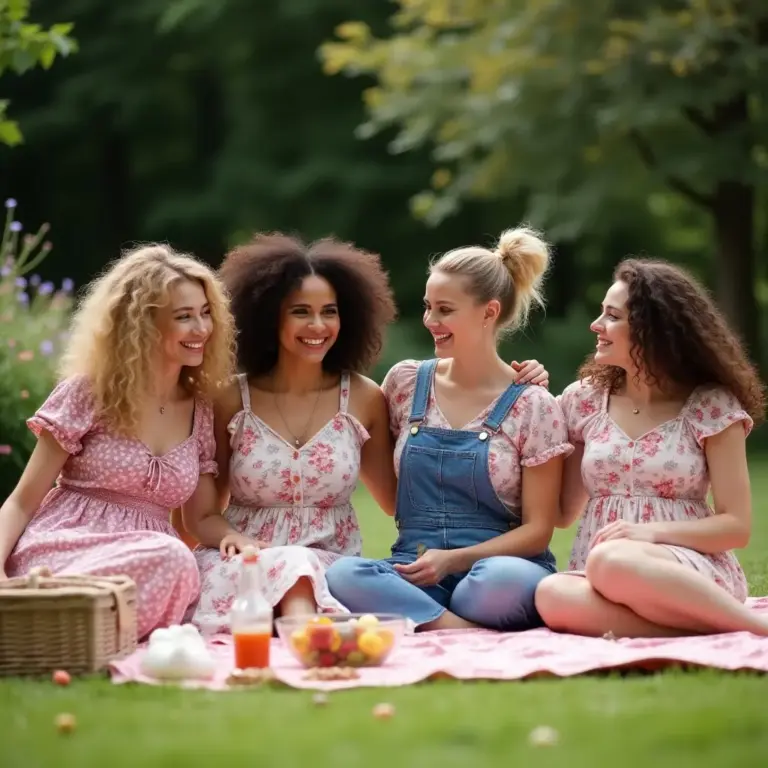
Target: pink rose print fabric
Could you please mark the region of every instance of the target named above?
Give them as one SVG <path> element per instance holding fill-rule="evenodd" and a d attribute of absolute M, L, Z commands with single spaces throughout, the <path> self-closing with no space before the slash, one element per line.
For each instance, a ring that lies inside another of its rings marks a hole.
<path fill-rule="evenodd" d="M 170 510 L 185 503 L 196 489 L 200 473 L 217 473 L 212 408 L 208 402 L 196 401 L 191 436 L 162 456 L 155 456 L 140 439 L 113 434 L 94 416 L 93 401 L 88 381 L 82 376 L 62 381 L 27 424 L 36 435 L 47 430 L 69 454 L 54 488 L 48 493 L 5 564 L 7 576 L 23 575 L 36 566 L 48 566 L 56 574 L 103 575 L 127 575 L 137 583 L 139 637 L 144 637 L 154 629 L 181 622 L 199 594 L 199 574 L 194 557 L 170 524 Z"/>
<path fill-rule="evenodd" d="M 523 391 L 497 433 L 491 436 L 489 451 L 489 471 L 492 484 L 500 500 L 511 509 L 521 509 L 522 468 L 541 465 L 557 456 L 566 456 L 573 452 L 573 446 L 568 442 L 564 416 L 556 398 L 541 387 L 530 386 Z M 391 431 L 396 438 L 395 455 L 395 469 L 399 472 L 401 454 L 408 436 L 408 422 L 415 390 L 419 361 L 408 360 L 395 365 L 387 375 L 382 385 L 389 407 Z M 424 425 L 435 428 L 452 429 L 436 402 L 433 383 L 430 390 Z M 483 430 L 482 422 L 495 405 L 495 401 L 462 429 L 479 432 Z"/>
<path fill-rule="evenodd" d="M 608 392 L 591 386 L 587 381 L 570 384 L 559 398 L 567 420 L 570 441 L 585 445 L 582 466 L 582 478 L 589 495 L 589 502 L 578 527 L 569 567 L 574 571 L 583 571 L 593 536 L 605 525 L 619 519 L 634 523 L 662 521 L 696 520 L 715 514 L 706 500 L 710 485 L 703 441 L 740 421 L 748 435 L 754 423 L 732 394 L 722 388 L 700 387 L 693 392 L 677 417 L 658 426 L 635 440 L 631 440 L 608 414 Z M 683 547 L 664 545 L 683 563 L 714 581 L 743 603 L 747 596 L 747 584 L 742 568 L 733 552 L 705 554 Z"/>
<path fill-rule="evenodd" d="M 319 612 L 346 612 L 346 608 L 333 598 L 326 586 L 325 570 L 342 555 L 360 555 L 362 544 L 357 518 L 350 501 L 358 479 L 361 448 L 370 437 L 362 424 L 347 411 L 349 399 L 349 374 L 343 374 L 341 382 L 339 412 L 311 439 L 297 450 L 252 412 L 246 376 L 239 376 L 243 408 L 232 419 L 228 427 L 231 438 L 230 486 L 231 502 L 224 514 L 234 529 L 250 537 L 268 542 L 272 546 L 262 551 L 265 597 L 275 607 L 289 590 L 304 576 L 310 580 Z M 202 578 L 201 598 L 192 619 L 202 633 L 229 633 L 229 611 L 238 587 L 240 556 L 228 561 L 222 560 L 218 549 L 198 547 L 195 551 Z"/>

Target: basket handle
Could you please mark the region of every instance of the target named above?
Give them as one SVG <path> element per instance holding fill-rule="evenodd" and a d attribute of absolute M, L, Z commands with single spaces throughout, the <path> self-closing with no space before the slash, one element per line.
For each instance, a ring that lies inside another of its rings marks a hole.
<path fill-rule="evenodd" d="M 35 589 L 45 586 L 53 587 L 58 586 L 64 587 L 76 585 L 87 586 L 99 586 L 112 594 L 115 600 L 117 613 L 119 641 L 120 647 L 124 646 L 129 631 L 133 624 L 130 619 L 128 602 L 125 593 L 113 579 L 95 576 L 84 576 L 72 575 L 57 577 L 53 577 L 50 569 L 46 566 L 32 568 L 27 575 L 18 580 L 24 582 L 24 586 Z"/>

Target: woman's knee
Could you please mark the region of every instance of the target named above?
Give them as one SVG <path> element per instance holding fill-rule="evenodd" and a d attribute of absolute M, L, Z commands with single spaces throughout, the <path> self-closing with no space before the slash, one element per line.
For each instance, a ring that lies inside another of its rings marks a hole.
<path fill-rule="evenodd" d="M 183 541 L 169 536 L 169 540 L 163 550 L 162 558 L 164 563 L 170 572 L 175 574 L 178 581 L 186 581 L 198 585 L 200 580 L 200 573 L 197 559 L 193 553 Z"/>
<path fill-rule="evenodd" d="M 500 556 L 483 559 L 474 566 L 466 577 L 470 582 L 474 582 L 484 590 L 493 593 L 506 593 L 511 590 L 516 592 L 533 594 L 537 586 L 549 573 L 544 567 L 532 562 L 521 558 Z"/>
<path fill-rule="evenodd" d="M 561 629 L 568 626 L 568 620 L 576 605 L 578 592 L 588 587 L 586 580 L 577 576 L 571 576 L 560 574 L 553 574 L 540 581 L 536 588 L 534 599 L 535 607 L 543 622 L 551 629 Z"/>
<path fill-rule="evenodd" d="M 348 556 L 340 558 L 330 565 L 326 571 L 325 575 L 327 584 L 330 591 L 335 597 L 346 592 L 351 588 L 355 587 L 369 560 L 365 558 Z"/>
<path fill-rule="evenodd" d="M 648 544 L 624 539 L 600 543 L 590 551 L 585 566 L 585 572 L 588 582 L 599 592 L 605 595 L 623 592 L 637 582 L 638 578 L 642 577 L 642 571 L 649 563 Z"/>
<path fill-rule="evenodd" d="M 451 605 L 455 612 L 462 617 L 488 627 L 505 630 L 520 630 L 539 626 L 541 622 L 534 604 L 534 597 L 537 586 L 550 574 L 545 568 L 527 560 L 510 557 L 493 557 L 477 563 L 456 589 Z"/>

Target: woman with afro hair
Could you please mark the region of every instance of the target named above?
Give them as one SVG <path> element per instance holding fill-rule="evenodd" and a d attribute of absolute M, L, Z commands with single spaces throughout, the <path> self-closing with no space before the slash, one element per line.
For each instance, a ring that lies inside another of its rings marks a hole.
<path fill-rule="evenodd" d="M 307 245 L 294 237 L 278 234 L 259 234 L 227 255 L 219 273 L 229 293 L 238 334 L 238 376 L 222 391 L 215 408 L 219 498 L 185 510 L 184 527 L 200 544 L 195 551 L 202 576 L 202 593 L 192 621 L 205 632 L 229 632 L 228 613 L 239 581 L 239 552 L 252 545 L 262 548 L 265 598 L 283 615 L 345 611 L 327 590 L 324 572 L 336 558 L 361 551 L 361 534 L 350 499 L 360 476 L 384 512 L 393 515 L 395 486 L 386 402 L 378 385 L 363 375 L 381 350 L 385 328 L 397 315 L 388 279 L 378 257 L 331 238 Z"/>
<path fill-rule="evenodd" d="M 763 386 L 737 338 L 702 287 L 684 270 L 662 261 L 629 259 L 619 264 L 592 330 L 597 337 L 595 353 L 560 398 L 575 452 L 565 462 L 560 528 L 581 517 L 568 572 L 547 577 L 538 586 L 535 605 L 550 629 L 589 636 L 654 637 L 746 631 L 768 636 L 768 621 L 746 608 L 747 582 L 733 550 L 748 545 L 751 526 L 750 487 L 745 442 L 753 424 L 763 420 L 765 405 Z M 706 499 L 711 489 L 713 506 Z"/>

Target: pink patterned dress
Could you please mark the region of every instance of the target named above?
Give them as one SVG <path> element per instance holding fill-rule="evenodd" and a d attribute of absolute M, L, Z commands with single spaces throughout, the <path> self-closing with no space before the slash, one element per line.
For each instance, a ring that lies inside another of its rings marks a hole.
<path fill-rule="evenodd" d="M 568 440 L 564 417 L 555 397 L 542 387 L 530 386 L 521 394 L 497 433 L 491 435 L 488 458 L 491 483 L 502 503 L 511 509 L 519 510 L 522 505 L 522 468 L 542 465 L 558 456 L 567 456 L 575 450 Z M 396 436 L 394 459 L 396 469 L 399 473 L 401 455 L 409 433 L 407 427 L 415 390 L 419 361 L 407 360 L 393 366 L 382 385 L 389 407 L 391 432 Z M 430 389 L 424 426 L 450 430 L 451 426 L 440 409 L 435 397 L 434 381 Z M 484 419 L 495 405 L 496 400 L 462 429 L 469 431 L 482 431 Z"/>
<path fill-rule="evenodd" d="M 311 439 L 297 450 L 252 412 L 247 379 L 242 373 L 239 378 L 243 408 L 231 420 L 228 427 L 231 438 L 230 484 L 231 502 L 224 515 L 236 531 L 271 544 L 262 551 L 265 574 L 265 597 L 274 607 L 300 578 L 307 577 L 313 587 L 314 597 L 320 612 L 343 612 L 347 611 L 328 591 L 324 574 L 327 567 L 343 555 L 360 555 L 362 544 L 358 521 L 350 501 L 359 476 L 361 449 L 369 436 L 362 424 L 348 412 L 350 384 L 348 373 L 341 377 L 339 412 Z M 192 620 L 203 633 L 229 632 L 229 611 L 235 596 L 239 577 L 240 556 L 223 561 L 218 549 L 198 547 L 195 551 L 202 578 L 201 597 Z"/>
<path fill-rule="evenodd" d="M 47 495 L 17 543 L 6 564 L 7 576 L 23 575 L 35 566 L 48 566 L 55 574 L 106 575 L 127 575 L 137 583 L 139 638 L 145 637 L 154 629 L 180 622 L 199 593 L 199 574 L 194 557 L 170 524 L 170 510 L 185 503 L 197 487 L 200 473 L 217 473 L 212 408 L 208 402 L 196 401 L 192 433 L 186 440 L 161 456 L 155 456 L 140 439 L 116 435 L 95 418 L 91 390 L 86 377 L 75 377 L 61 382 L 27 424 L 36 435 L 46 429 L 69 454 L 55 486 Z"/>
<path fill-rule="evenodd" d="M 567 419 L 570 441 L 585 444 L 581 475 L 590 500 L 578 527 L 569 567 L 573 571 L 583 571 L 593 536 L 605 525 L 619 519 L 635 523 L 702 519 L 715 513 L 706 500 L 710 484 L 703 444 L 706 438 L 718 434 L 734 423 L 741 422 L 748 435 L 754 423 L 731 393 L 721 388 L 701 386 L 691 394 L 678 416 L 656 427 L 635 440 L 630 439 L 608 414 L 609 393 L 584 381 L 570 384 L 559 398 Z M 671 551 L 679 561 L 708 577 L 743 603 L 748 593 L 745 575 L 734 553 L 730 551 L 714 554 L 706 554 L 679 546 L 662 545 Z"/>

